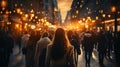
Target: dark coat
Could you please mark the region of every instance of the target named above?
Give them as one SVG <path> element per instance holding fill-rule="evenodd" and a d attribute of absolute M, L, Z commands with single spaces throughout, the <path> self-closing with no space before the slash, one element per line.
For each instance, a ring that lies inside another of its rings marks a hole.
<path fill-rule="evenodd" d="M 93 51 L 94 45 L 94 39 L 92 34 L 90 33 L 85 33 L 84 36 L 83 40 L 83 44 L 82 44 L 84 48 L 85 51 L 88 52 L 89 52 Z"/>

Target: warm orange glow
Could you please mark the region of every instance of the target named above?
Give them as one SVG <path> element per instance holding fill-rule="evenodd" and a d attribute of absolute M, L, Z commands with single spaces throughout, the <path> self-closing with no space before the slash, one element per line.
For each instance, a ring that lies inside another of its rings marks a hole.
<path fill-rule="evenodd" d="M 20 10 L 22 9 L 18 8 L 16 9 L 17 13 L 20 13 L 22 11 Z"/>
<path fill-rule="evenodd" d="M 16 24 L 15 27 L 18 28 L 19 28 L 19 24 Z"/>
<path fill-rule="evenodd" d="M 7 6 L 7 2 L 4 0 L 0 2 L 2 3 L 1 4 L 2 8 L 5 8 Z"/>
<path fill-rule="evenodd" d="M 78 12 L 80 11 L 76 10 L 76 14 L 80 13 Z"/>
<path fill-rule="evenodd" d="M 92 20 L 93 24 L 95 21 L 96 20 Z"/>
<path fill-rule="evenodd" d="M 85 21 L 85 18 L 83 18 L 83 21 Z"/>
<path fill-rule="evenodd" d="M 69 11 L 73 0 L 58 0 L 58 6 L 61 11 L 62 16 L 62 20 L 66 20 L 65 19 L 68 9 Z"/>
<path fill-rule="evenodd" d="M 101 15 L 105 18 L 106 15 L 105 14 Z"/>
<path fill-rule="evenodd" d="M 4 12 L 0 11 L 1 14 Z"/>
<path fill-rule="evenodd" d="M 35 25 L 31 25 L 31 29 L 35 29 L 37 27 Z"/>
<path fill-rule="evenodd" d="M 92 17 L 88 17 L 86 18 L 90 20 L 91 18 Z"/>
<path fill-rule="evenodd" d="M 56 8 L 54 8 L 54 11 L 57 12 L 59 10 Z"/>
<path fill-rule="evenodd" d="M 100 19 L 98 18 L 100 17 L 96 16 L 96 20 Z"/>
<path fill-rule="evenodd" d="M 112 15 L 108 15 L 109 19 L 111 16 Z"/>
<path fill-rule="evenodd" d="M 28 24 L 29 23 L 25 23 L 26 27 Z"/>
<path fill-rule="evenodd" d="M 31 17 L 34 17 L 34 14 L 31 14 Z"/>
<path fill-rule="evenodd" d="M 49 22 L 46 22 L 46 25 L 49 26 L 50 25 Z"/>
<path fill-rule="evenodd" d="M 29 12 L 34 13 L 34 10 L 33 9 Z"/>
<path fill-rule="evenodd" d="M 83 22 L 81 20 L 77 22 L 80 24 Z"/>
<path fill-rule="evenodd" d="M 25 17 L 28 18 L 28 14 L 25 14 Z"/>
<path fill-rule="evenodd" d="M 9 14 L 8 10 L 7 12 L 6 10 L 6 14 Z"/>
<path fill-rule="evenodd" d="M 89 26 L 88 25 L 84 25 L 86 26 L 84 27 L 88 29 Z"/>
<path fill-rule="evenodd" d="M 35 19 L 39 18 L 37 17 L 39 16 L 35 16 Z"/>
<path fill-rule="evenodd" d="M 112 8 L 111 6 L 111 11 L 114 12 L 116 12 L 116 7 L 114 5 Z"/>
<path fill-rule="evenodd" d="M 20 12 L 21 16 L 23 13 L 24 12 Z"/>

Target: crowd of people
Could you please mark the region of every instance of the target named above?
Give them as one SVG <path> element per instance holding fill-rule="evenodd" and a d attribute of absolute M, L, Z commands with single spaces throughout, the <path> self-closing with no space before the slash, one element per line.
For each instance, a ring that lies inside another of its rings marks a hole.
<path fill-rule="evenodd" d="M 5 32 L 1 30 L 0 33 L 0 67 L 8 67 L 8 65 L 10 54 L 12 54 L 12 52 L 14 45 L 18 44 L 19 46 L 20 51 L 25 55 L 26 67 L 77 67 L 78 61 L 78 56 L 81 55 L 81 51 L 83 51 L 85 55 L 85 67 L 90 67 L 90 63 L 92 55 L 93 50 L 96 49 L 98 53 L 98 57 L 100 66 L 103 67 L 104 63 L 104 59 L 105 57 L 108 59 L 112 59 L 111 57 L 112 52 L 114 52 L 116 56 L 116 58 L 120 58 L 119 55 L 119 47 L 118 47 L 120 39 L 120 32 L 119 32 L 115 34 L 113 32 L 109 31 L 101 30 L 100 32 L 94 31 L 88 31 L 80 32 L 71 30 L 67 31 L 62 28 L 57 28 L 56 31 L 41 31 L 43 32 L 33 30 L 29 31 L 30 32 L 26 31 L 16 39 L 15 40 L 13 32 Z M 116 62 L 120 62 L 119 60 L 116 60 Z M 114 49 L 117 48 L 118 48 L 118 49 Z"/>

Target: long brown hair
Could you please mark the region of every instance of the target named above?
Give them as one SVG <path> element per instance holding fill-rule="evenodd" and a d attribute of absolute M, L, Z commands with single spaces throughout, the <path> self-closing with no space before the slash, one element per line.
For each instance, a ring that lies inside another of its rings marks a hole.
<path fill-rule="evenodd" d="M 62 56 L 63 58 L 66 53 L 69 45 L 69 43 L 68 38 L 67 38 L 65 30 L 61 28 L 58 28 L 55 33 L 55 34 L 52 44 L 51 55 L 52 59 L 57 60 L 62 58 Z"/>

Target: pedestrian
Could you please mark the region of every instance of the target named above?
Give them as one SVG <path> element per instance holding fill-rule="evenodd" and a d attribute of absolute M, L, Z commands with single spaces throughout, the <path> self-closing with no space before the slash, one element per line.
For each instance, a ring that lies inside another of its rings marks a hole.
<path fill-rule="evenodd" d="M 8 67 L 8 62 L 9 64 L 10 55 L 14 52 L 12 51 L 14 46 L 14 41 L 11 35 L 11 33 L 7 32 L 9 33 L 3 32 L 5 31 L 0 31 L 0 67 Z"/>
<path fill-rule="evenodd" d="M 120 67 L 120 31 L 116 32 L 114 34 L 114 51 L 117 64 L 118 67 Z"/>
<path fill-rule="evenodd" d="M 70 44 L 74 46 L 74 53 L 76 65 L 77 65 L 78 61 L 78 55 L 80 55 L 81 54 L 80 45 L 79 37 L 76 32 L 74 32 L 70 30 L 70 31 L 67 32 L 68 38 L 70 42 Z"/>
<path fill-rule="evenodd" d="M 25 48 L 26 52 L 25 56 L 26 60 L 26 67 L 34 67 L 34 58 L 36 46 L 37 40 L 38 42 L 38 37 L 35 35 L 37 35 L 36 31 L 32 30 L 30 33 L 30 37 L 27 44 Z"/>
<path fill-rule="evenodd" d="M 113 45 L 112 41 L 113 43 L 113 39 L 112 32 L 111 31 L 107 31 L 106 33 L 106 37 L 107 41 L 106 46 L 107 50 L 106 51 L 106 58 L 111 59 L 111 56 L 110 58 L 112 51 L 112 46 L 113 48 L 112 44 Z"/>
<path fill-rule="evenodd" d="M 86 62 L 85 65 L 86 67 L 90 67 L 90 61 L 92 54 L 94 46 L 94 41 L 93 34 L 89 31 L 88 31 L 84 33 L 83 43 L 82 43 L 85 53 L 85 58 Z"/>
<path fill-rule="evenodd" d="M 103 30 L 99 32 L 98 37 L 98 50 L 99 62 L 100 66 L 105 64 L 103 64 L 103 63 L 106 52 L 106 39 L 105 32 Z"/>
<path fill-rule="evenodd" d="M 26 54 L 26 48 L 30 35 L 27 31 L 25 32 L 24 32 L 23 36 L 21 38 L 21 50 L 24 55 Z"/>
<path fill-rule="evenodd" d="M 48 45 L 51 41 L 48 37 L 49 36 L 48 32 L 44 32 L 42 36 L 42 38 L 39 38 L 41 39 L 37 41 L 35 54 L 34 59 L 35 63 L 35 67 L 45 67 L 45 61 L 46 53 L 46 49 Z"/>
<path fill-rule="evenodd" d="M 45 67 L 76 67 L 74 55 L 74 47 L 71 45 L 70 44 L 66 34 L 65 30 L 61 28 L 58 28 L 55 33 L 54 38 L 51 44 L 49 45 L 48 45 L 46 54 Z"/>

